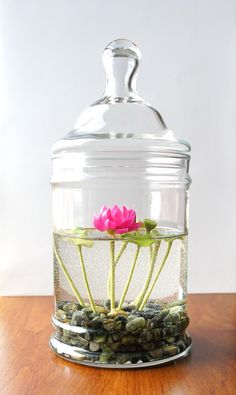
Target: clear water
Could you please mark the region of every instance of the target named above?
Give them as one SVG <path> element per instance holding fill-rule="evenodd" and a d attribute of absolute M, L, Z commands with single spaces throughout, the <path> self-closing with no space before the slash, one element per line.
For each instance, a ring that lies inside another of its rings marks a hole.
<path fill-rule="evenodd" d="M 66 230 L 54 234 L 54 269 L 56 306 L 53 322 L 55 329 L 54 335 L 51 339 L 51 346 L 55 352 L 70 360 L 82 363 L 109 366 L 141 364 L 152 364 L 161 360 L 173 359 L 186 354 L 191 344 L 191 340 L 185 331 L 189 322 L 186 311 L 185 299 L 186 293 L 186 279 L 187 235 L 175 233 L 169 229 L 162 229 L 159 235 L 148 239 L 148 246 L 138 246 L 136 239 L 131 239 L 128 243 L 120 238 L 115 239 L 89 228 L 82 236 Z M 116 266 L 111 277 L 111 262 Z"/>
<path fill-rule="evenodd" d="M 172 243 L 168 258 L 161 272 L 150 296 L 151 300 L 155 300 L 159 303 L 173 302 L 184 299 L 186 295 L 187 265 L 187 235 L 175 233 L 170 229 L 162 229 L 160 236 L 153 238 L 152 248 L 154 248 L 156 242 L 161 241 L 160 246 L 153 270 L 152 281 L 154 280 L 156 274 L 162 263 L 169 241 L 173 242 Z M 81 246 L 82 250 L 86 272 L 89 284 L 94 300 L 98 303 L 108 299 L 107 290 L 107 284 L 110 266 L 110 243 L 112 239 L 97 231 L 93 230 L 89 230 L 87 236 L 83 236 L 84 240 L 93 242 L 93 247 Z M 86 303 L 89 302 L 86 288 L 83 279 L 83 274 L 81 268 L 80 258 L 76 246 L 70 240 L 81 237 L 75 234 L 68 234 L 68 231 L 62 231 L 54 234 L 56 247 L 76 287 Z M 134 301 L 143 287 L 147 278 L 150 267 L 150 249 L 148 245 L 147 247 L 141 247 L 135 268 L 125 300 L 128 303 Z M 116 266 L 115 279 L 115 292 L 116 302 L 118 303 L 121 297 L 131 270 L 137 248 L 138 247 L 130 241 L 122 254 Z M 57 301 L 76 301 L 76 298 L 56 258 L 54 258 L 54 273 L 55 295 Z M 124 242 L 119 239 L 115 239 L 115 256 L 117 256 Z"/>

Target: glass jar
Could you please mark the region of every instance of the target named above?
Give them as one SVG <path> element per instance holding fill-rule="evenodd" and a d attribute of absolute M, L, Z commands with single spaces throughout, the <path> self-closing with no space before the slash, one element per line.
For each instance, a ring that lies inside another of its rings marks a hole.
<path fill-rule="evenodd" d="M 188 203 L 190 146 L 187 142 L 175 138 L 172 131 L 168 129 L 159 113 L 139 96 L 136 90 L 136 77 L 140 59 L 140 52 L 137 46 L 128 40 L 115 40 L 105 48 L 103 58 L 106 75 L 106 86 L 104 96 L 81 114 L 73 130 L 63 139 L 56 142 L 53 147 L 53 166 L 52 183 L 53 189 L 55 314 L 51 317 L 55 331 L 50 340 L 51 347 L 60 356 L 71 361 L 94 366 L 131 368 L 160 364 L 185 356 L 191 347 L 191 339 L 186 332 L 189 321 L 186 308 L 187 254 L 188 225 L 187 220 Z"/>

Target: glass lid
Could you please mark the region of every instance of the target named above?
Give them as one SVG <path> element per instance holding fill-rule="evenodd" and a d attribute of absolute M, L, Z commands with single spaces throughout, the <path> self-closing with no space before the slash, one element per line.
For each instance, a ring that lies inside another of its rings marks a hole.
<path fill-rule="evenodd" d="M 140 97 L 136 89 L 136 82 L 141 56 L 139 48 L 131 41 L 124 39 L 117 39 L 106 46 L 103 55 L 103 60 L 106 76 L 106 84 L 103 97 L 82 112 L 77 121 L 74 128 L 63 140 L 65 145 L 69 147 L 73 140 L 77 140 L 77 148 L 83 146 L 85 148 L 89 142 L 102 139 L 104 149 L 107 144 L 107 140 L 114 140 L 112 146 L 119 146 L 122 139 L 122 146 L 127 143 L 127 149 L 131 150 L 131 139 L 133 142 L 133 149 L 144 149 L 145 139 L 149 150 L 152 143 L 152 149 L 167 154 L 174 153 L 185 156 L 190 150 L 190 145 L 185 141 L 176 138 L 171 130 L 168 129 L 163 119 L 158 111 Z"/>

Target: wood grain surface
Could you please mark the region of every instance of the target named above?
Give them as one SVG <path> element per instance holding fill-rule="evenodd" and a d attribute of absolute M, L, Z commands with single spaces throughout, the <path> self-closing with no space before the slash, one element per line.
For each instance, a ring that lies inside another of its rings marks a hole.
<path fill-rule="evenodd" d="M 73 364 L 58 357 L 51 351 L 48 345 L 48 339 L 53 330 L 50 323 L 50 318 L 53 311 L 53 297 L 0 297 L 0 395 L 141 395 L 157 395 L 161 394 L 172 395 L 203 395 L 207 394 L 220 395 L 230 394 L 236 395 L 236 294 L 203 294 L 188 296 L 188 309 L 191 322 L 189 330 L 193 339 L 192 353 L 185 359 L 160 367 L 131 370 L 114 370 L 94 368 Z"/>

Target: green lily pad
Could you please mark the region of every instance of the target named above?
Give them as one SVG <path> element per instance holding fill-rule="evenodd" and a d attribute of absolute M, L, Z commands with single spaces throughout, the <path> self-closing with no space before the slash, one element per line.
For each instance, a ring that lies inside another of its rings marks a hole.
<path fill-rule="evenodd" d="M 73 244 L 77 246 L 82 246 L 90 248 L 94 245 L 94 242 L 92 240 L 80 238 L 74 237 L 65 237 L 64 240 Z"/>
<path fill-rule="evenodd" d="M 137 232 L 133 233 L 126 233 L 121 235 L 121 239 L 125 239 L 130 242 L 140 246 L 142 247 L 146 247 L 151 245 L 156 241 L 148 234 L 141 234 Z"/>
<path fill-rule="evenodd" d="M 162 236 L 163 238 L 163 234 L 156 229 L 152 229 L 154 230 L 151 230 L 150 234 L 154 237 L 161 237 Z"/>
<path fill-rule="evenodd" d="M 87 236 L 88 232 L 87 229 L 85 229 L 81 227 L 78 227 L 72 230 L 73 235 L 74 234 L 77 234 L 81 236 Z"/>

